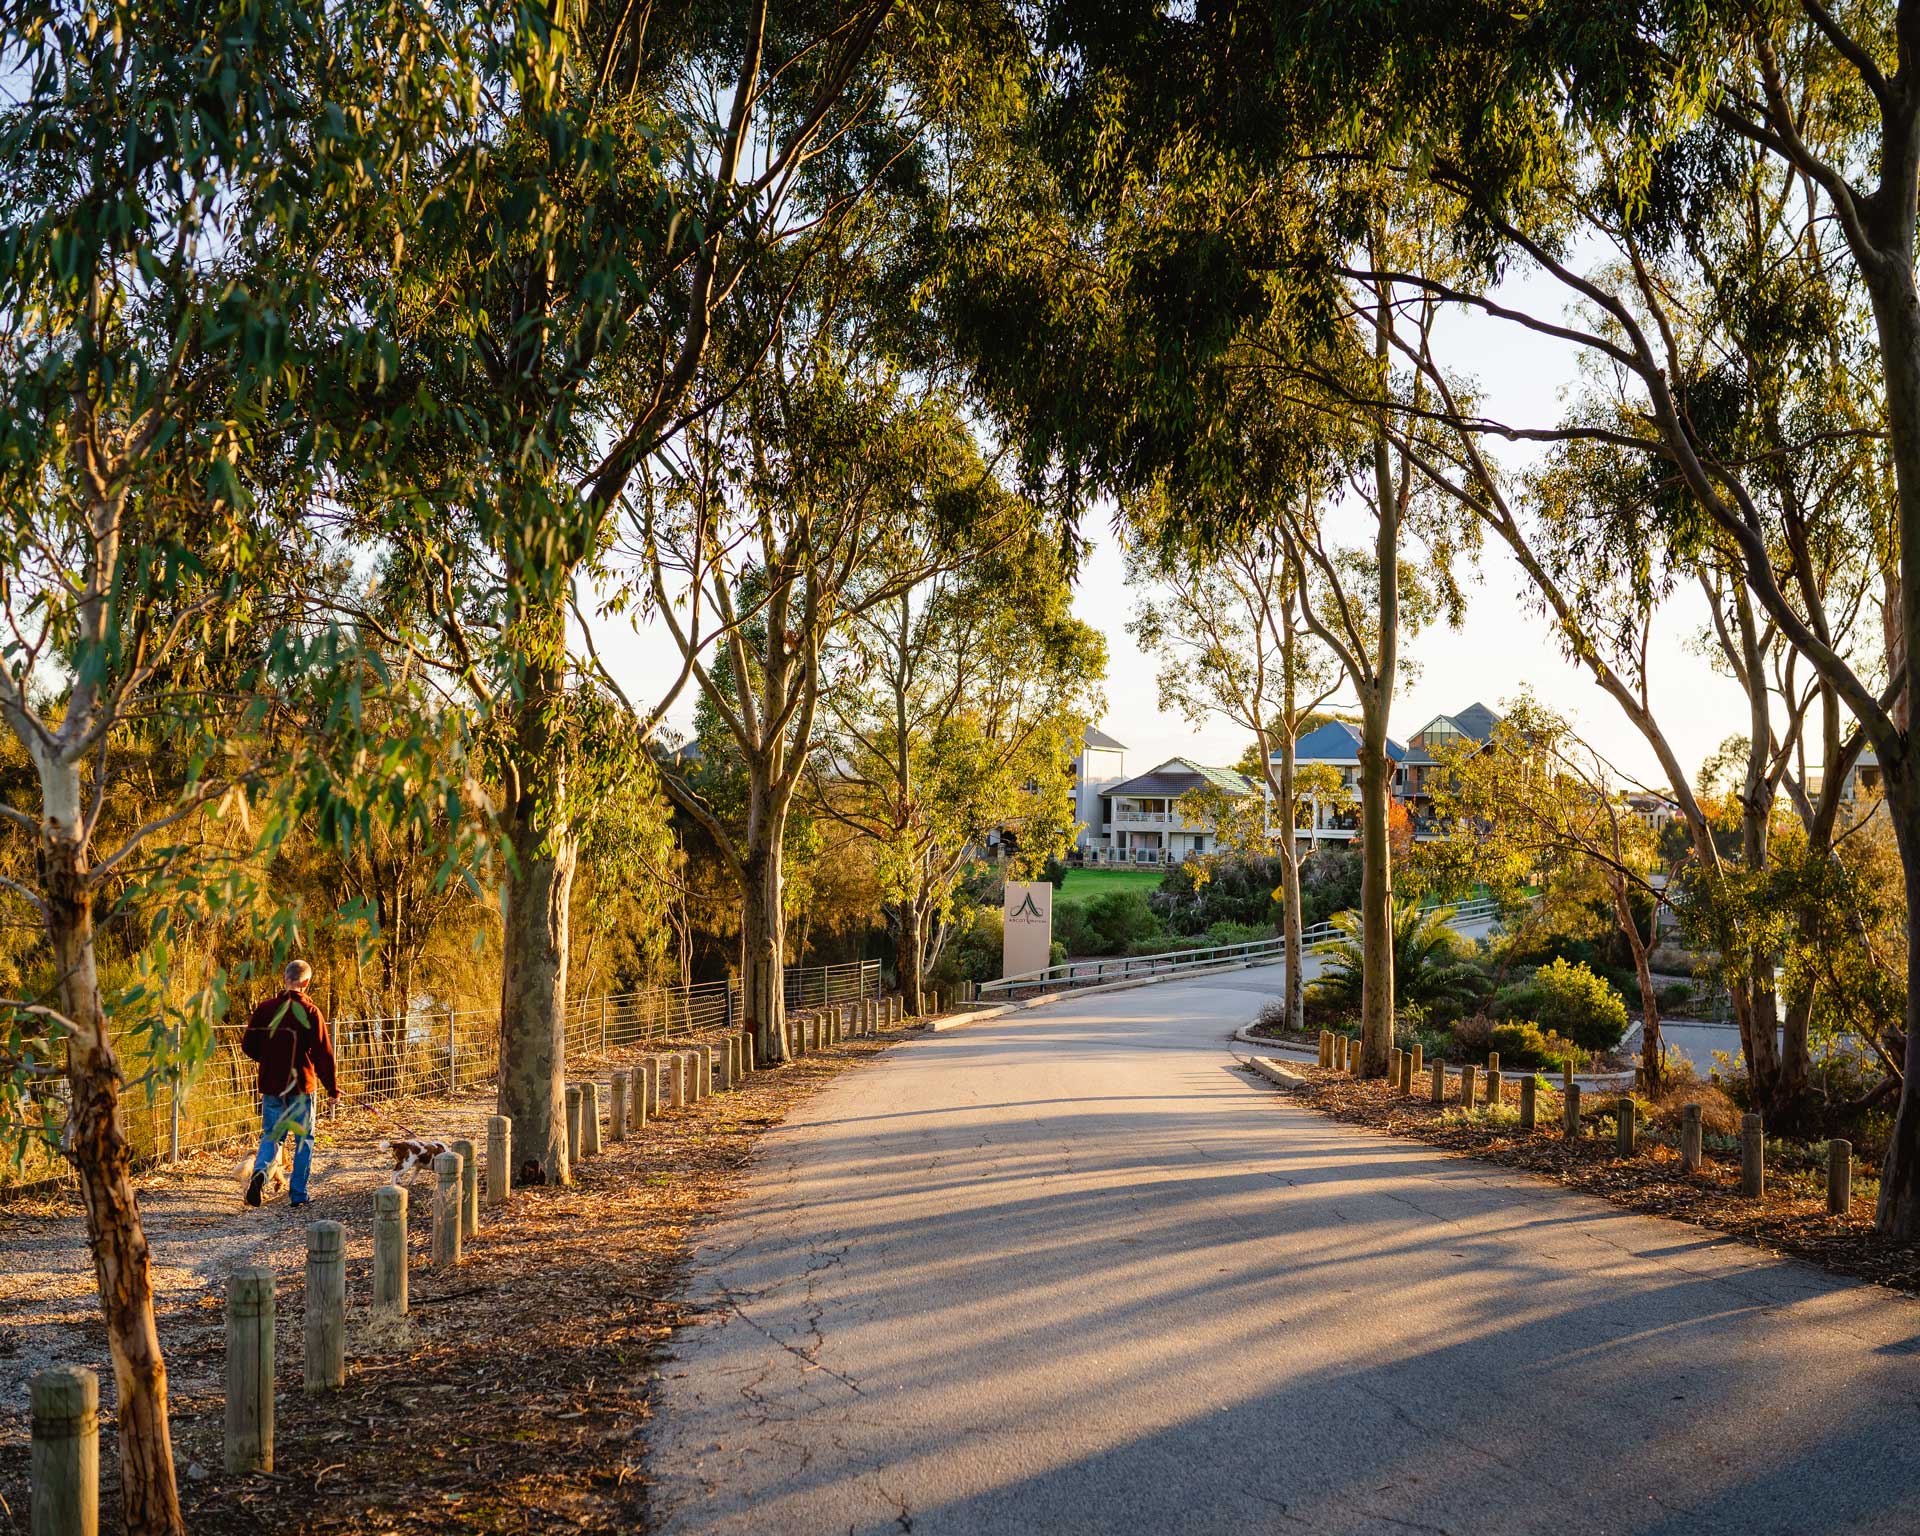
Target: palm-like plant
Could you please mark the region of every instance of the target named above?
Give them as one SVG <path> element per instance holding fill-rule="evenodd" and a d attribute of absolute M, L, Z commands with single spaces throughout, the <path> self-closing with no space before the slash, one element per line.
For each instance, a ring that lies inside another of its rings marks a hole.
<path fill-rule="evenodd" d="M 1454 910 L 1450 907 L 1422 907 L 1410 904 L 1396 908 L 1393 923 L 1394 992 L 1398 1001 L 1428 1006 L 1445 1003 L 1467 1006 L 1485 989 L 1485 979 L 1481 966 L 1461 949 L 1463 941 L 1449 926 Z M 1324 958 L 1322 973 L 1310 985 L 1314 1002 L 1357 1005 L 1361 998 L 1364 963 L 1360 915 L 1350 910 L 1337 913 L 1330 921 L 1339 934 L 1320 951 Z"/>

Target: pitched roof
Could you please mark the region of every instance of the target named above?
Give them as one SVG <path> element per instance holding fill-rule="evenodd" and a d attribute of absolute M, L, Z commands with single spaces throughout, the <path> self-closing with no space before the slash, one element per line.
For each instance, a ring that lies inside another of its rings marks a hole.
<path fill-rule="evenodd" d="M 1126 751 L 1124 744 L 1094 727 L 1088 725 L 1084 737 L 1086 746 L 1097 749 Z"/>
<path fill-rule="evenodd" d="M 1253 783 L 1235 770 L 1198 764 L 1183 758 L 1173 758 L 1146 773 L 1101 790 L 1102 798 L 1121 796 L 1174 798 L 1205 783 L 1211 783 L 1229 793 L 1252 794 L 1256 792 Z"/>
<path fill-rule="evenodd" d="M 1483 703 L 1476 702 L 1466 709 L 1455 713 L 1450 718 L 1463 733 L 1484 744 L 1488 741 L 1503 718 Z"/>
<path fill-rule="evenodd" d="M 1358 762 L 1361 741 L 1360 729 L 1349 722 L 1336 720 L 1324 723 L 1298 740 L 1295 749 L 1296 762 L 1330 761 L 1335 762 Z M 1405 749 L 1389 737 L 1387 745 L 1389 759 L 1397 762 L 1405 757 Z"/>

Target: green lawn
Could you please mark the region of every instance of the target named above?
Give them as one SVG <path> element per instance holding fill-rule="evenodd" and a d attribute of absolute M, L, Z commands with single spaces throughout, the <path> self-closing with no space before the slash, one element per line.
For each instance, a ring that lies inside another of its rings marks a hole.
<path fill-rule="evenodd" d="M 1163 870 L 1159 868 L 1103 868 L 1067 869 L 1063 884 L 1056 893 L 1055 905 L 1073 904 L 1082 905 L 1107 892 L 1118 890 L 1134 890 L 1144 896 L 1154 891 L 1159 885 Z"/>

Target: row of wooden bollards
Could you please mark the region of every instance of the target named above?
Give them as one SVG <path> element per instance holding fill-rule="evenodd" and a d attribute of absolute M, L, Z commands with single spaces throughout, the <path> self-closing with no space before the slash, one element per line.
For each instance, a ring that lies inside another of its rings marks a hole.
<path fill-rule="evenodd" d="M 99 1378 L 90 1368 L 61 1366 L 38 1372 L 30 1382 L 32 1536 L 97 1536 Z M 229 1474 L 273 1471 L 276 1290 L 271 1269 L 249 1266 L 229 1276 L 226 1306 L 227 1356 L 224 1463 Z M 623 1142 L 666 1109 L 685 1107 L 741 1084 L 756 1068 L 752 1035 L 736 1032 L 721 1041 L 654 1053 L 629 1069 L 612 1072 L 607 1099 L 607 1138 Z M 479 1226 L 482 1201 L 491 1209 L 505 1205 L 512 1190 L 512 1123 L 497 1114 L 488 1121 L 484 1183 L 474 1142 L 458 1139 L 434 1159 L 431 1254 L 435 1269 L 456 1266 Z M 310 1393 L 340 1389 L 346 1378 L 345 1229 L 339 1222 L 317 1221 L 309 1225 L 304 1314 L 304 1389 Z M 394 1316 L 408 1312 L 408 1190 L 390 1183 L 374 1190 L 373 1307 Z M 796 1055 L 856 1037 L 874 1037 L 904 1016 L 898 996 L 806 1010 L 788 1019 L 789 1045 Z M 568 1085 L 565 1096 L 569 1157 L 575 1161 L 601 1154 L 600 1085 L 590 1080 Z"/>
<path fill-rule="evenodd" d="M 1763 1116 L 1748 1112 L 1741 1117 L 1741 1196 L 1757 1199 L 1765 1194 L 1765 1141 Z M 1461 1065 L 1458 1076 L 1460 1106 L 1467 1110 L 1502 1105 L 1504 1089 L 1499 1053 L 1491 1052 L 1483 1072 L 1471 1063 Z M 1827 1142 L 1827 1208 L 1830 1215 L 1848 1215 L 1852 1197 L 1852 1148 L 1849 1140 L 1834 1137 Z M 1679 1146 L 1682 1172 L 1698 1172 L 1703 1160 L 1702 1107 L 1695 1102 L 1682 1107 Z M 1319 1066 L 1359 1075 L 1360 1041 L 1334 1031 L 1321 1031 Z M 1423 1075 L 1423 1047 L 1416 1042 L 1410 1050 L 1391 1049 L 1387 1079 L 1391 1090 L 1411 1097 L 1415 1081 Z M 1623 1157 L 1634 1156 L 1638 1147 L 1638 1106 L 1631 1094 L 1618 1097 L 1615 1112 L 1617 1153 Z M 1570 1064 L 1562 1068 L 1563 1135 L 1571 1141 L 1581 1134 L 1581 1091 Z M 1518 1094 L 1519 1129 L 1528 1133 L 1536 1130 L 1538 1076 L 1529 1070 L 1520 1075 Z M 1446 1102 L 1447 1076 L 1444 1062 L 1437 1060 L 1430 1065 L 1429 1102 L 1436 1107 Z"/>

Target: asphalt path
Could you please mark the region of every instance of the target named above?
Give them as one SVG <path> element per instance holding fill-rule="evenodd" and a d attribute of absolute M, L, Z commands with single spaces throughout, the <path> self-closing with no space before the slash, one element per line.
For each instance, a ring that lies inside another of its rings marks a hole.
<path fill-rule="evenodd" d="M 652 1435 L 658 1514 L 674 1533 L 1155 1533 L 1920 1532 L 1920 1307 L 1895 1295 L 1505 1171 L 1321 1119 L 1250 1076 L 1227 1038 L 1269 995 L 1278 971 L 1254 971 L 1092 996 L 906 1043 L 831 1085 L 768 1136 L 747 1193 L 704 1235 L 688 1282 L 699 1320 L 677 1334 Z"/>

